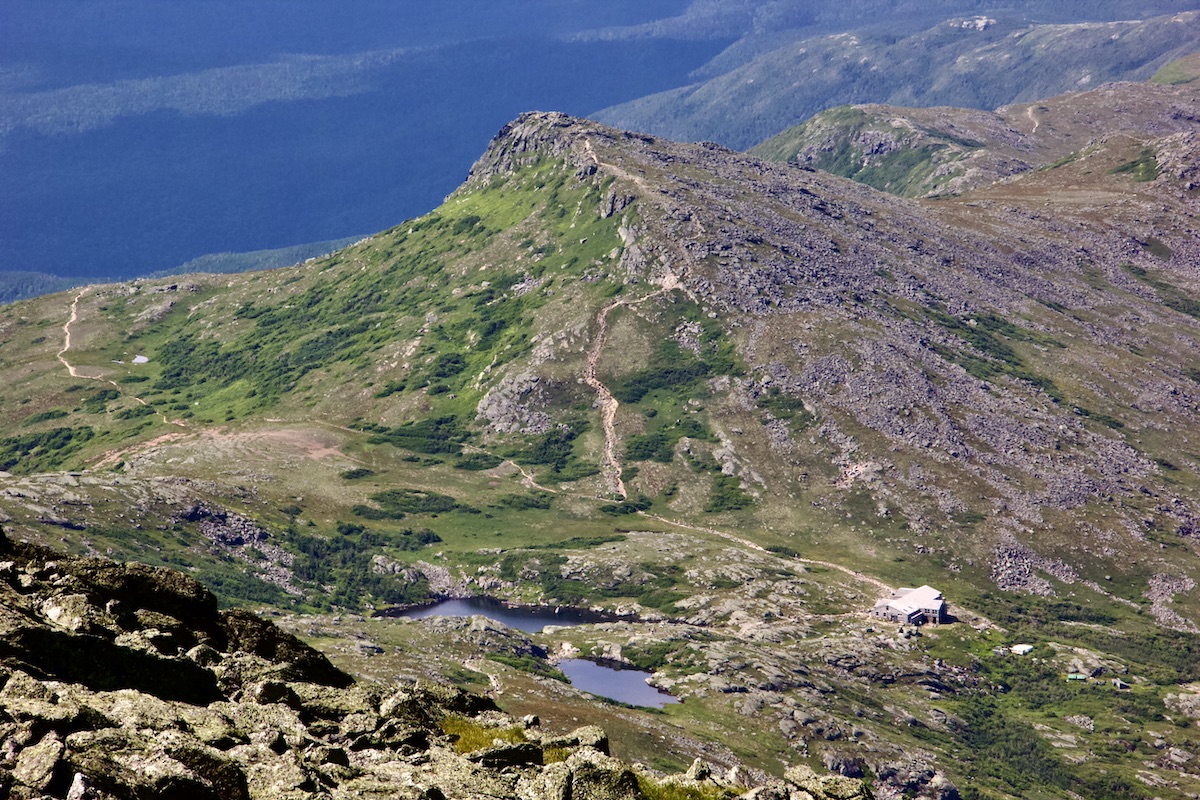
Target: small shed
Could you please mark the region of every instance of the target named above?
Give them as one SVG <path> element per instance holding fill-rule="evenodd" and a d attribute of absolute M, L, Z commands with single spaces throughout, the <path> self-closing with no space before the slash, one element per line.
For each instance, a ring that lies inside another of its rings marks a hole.
<path fill-rule="evenodd" d="M 880 599 L 872 609 L 872 614 L 876 617 L 894 622 L 917 624 L 927 622 L 938 624 L 946 620 L 945 602 L 941 592 L 927 585 L 916 588 L 902 588 L 897 590 L 891 598 Z"/>
<path fill-rule="evenodd" d="M 1034 650 L 1034 645 L 1025 643 L 1013 645 L 1010 649 L 1011 653 L 1015 655 L 1022 656 L 1027 655 Z"/>

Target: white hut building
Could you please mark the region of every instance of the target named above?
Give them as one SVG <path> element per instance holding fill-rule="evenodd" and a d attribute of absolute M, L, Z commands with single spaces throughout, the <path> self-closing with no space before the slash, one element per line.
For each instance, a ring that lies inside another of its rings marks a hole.
<path fill-rule="evenodd" d="M 945 602 L 941 592 L 927 585 L 916 588 L 899 588 L 891 598 L 885 598 L 878 601 L 871 611 L 873 616 L 895 622 L 911 624 L 920 624 L 926 622 L 937 624 L 946 620 Z"/>

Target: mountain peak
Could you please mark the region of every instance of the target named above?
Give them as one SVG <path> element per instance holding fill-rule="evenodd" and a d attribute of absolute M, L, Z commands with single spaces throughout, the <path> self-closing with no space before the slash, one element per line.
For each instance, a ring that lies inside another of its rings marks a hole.
<path fill-rule="evenodd" d="M 566 156 L 568 161 L 582 165 L 589 162 L 580 143 L 582 133 L 597 130 L 602 127 L 595 123 L 559 112 L 530 111 L 522 114 L 504 126 L 494 137 L 482 157 L 473 165 L 468 178 L 468 185 L 487 180 L 499 174 L 511 174 L 526 165 L 541 158 Z"/>

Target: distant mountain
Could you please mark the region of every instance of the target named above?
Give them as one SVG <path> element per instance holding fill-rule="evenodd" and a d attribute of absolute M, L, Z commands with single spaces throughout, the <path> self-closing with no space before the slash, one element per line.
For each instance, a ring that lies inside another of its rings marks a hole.
<path fill-rule="evenodd" d="M 982 0 L 854 0 L 830 5 L 793 0 L 530 1 L 407 3 L 360 0 L 351 14 L 335 12 L 326 0 L 211 0 L 193 4 L 127 0 L 104 5 L 13 0 L 0 6 L 0 269 L 36 270 L 97 281 L 157 273 L 206 254 L 256 251 L 342 238 L 427 211 L 454 189 L 495 128 L 531 107 L 585 115 L 636 100 L 638 110 L 606 112 L 605 119 L 632 128 L 746 148 L 826 108 L 851 102 L 971 105 L 988 109 L 1119 79 L 1141 78 L 1184 39 L 1198 40 L 1193 22 L 1122 35 L 1115 44 L 1095 27 L 1045 43 L 1050 61 L 1035 48 L 1011 50 L 1014 58 L 961 74 L 945 65 L 982 44 L 1002 55 L 1012 48 L 1005 36 L 1036 23 L 1092 23 L 1197 10 L 1198 0 L 1076 2 L 1020 0 L 997 7 Z M 984 31 L 932 27 L 951 18 L 972 19 L 987 14 L 998 23 Z M 856 37 L 856 61 L 836 36 L 849 31 Z"/>
<path fill-rule="evenodd" d="M 65 290 L 81 283 L 81 281 L 41 272 L 25 271 L 0 271 L 0 304 Z"/>
<path fill-rule="evenodd" d="M 990 14 L 980 11 L 980 16 L 960 16 L 918 32 L 899 34 L 878 29 L 789 41 L 697 83 L 608 108 L 593 115 L 602 122 L 686 141 L 712 140 L 737 149 L 749 147 L 826 109 L 847 104 L 883 103 L 918 107 L 941 106 L 987 109 L 1084 89 L 1115 80 L 1148 80 L 1160 66 L 1200 49 L 1200 14 L 1193 11 L 1130 21 L 1040 24 L 1000 10 Z"/>
<path fill-rule="evenodd" d="M 426 4 L 361 1 L 353 14 L 333 13 L 325 0 L 241 3 L 230 0 L 188 4 L 125 0 L 104 14 L 87 4 L 54 5 L 18 0 L 0 7 L 0 233 L 2 270 L 32 263 L 59 276 L 126 277 L 156 272 L 207 253 L 253 251 L 344 237 L 425 212 L 453 190 L 497 127 L 528 108 L 558 108 L 580 113 L 676 85 L 736 36 L 734 31 L 701 40 L 577 41 L 570 37 L 591 27 L 642 22 L 684 8 L 683 0 L 573 4 L 500 0 L 483 6 L 463 0 Z"/>
<path fill-rule="evenodd" d="M 1066 159 L 1083 156 L 1103 113 L 1106 132 L 1143 138 L 1195 131 L 1200 125 L 1200 110 L 1195 105 L 1195 90 L 1168 85 L 1116 83 L 1093 90 L 987 112 L 941 107 L 922 109 L 869 105 L 844 107 L 827 111 L 752 148 L 750 153 L 771 160 L 792 162 L 831 172 L 895 194 L 912 197 L 957 194 Z"/>
<path fill-rule="evenodd" d="M 1196 129 L 1130 127 L 1128 108 L 1152 123 L 1196 102 L 1196 84 L 1119 86 L 1033 104 L 1029 170 L 935 201 L 905 199 L 817 170 L 762 160 L 709 143 L 680 144 L 559 114 L 528 113 L 503 128 L 460 188 L 435 210 L 312 263 L 266 272 L 109 284 L 0 307 L 0 511 L 8 538 L 51 541 L 70 551 L 183 568 L 228 602 L 268 604 L 345 668 L 380 676 L 435 676 L 489 689 L 511 707 L 569 724 L 583 714 L 618 726 L 614 749 L 647 763 L 686 768 L 694 753 L 753 775 L 777 774 L 797 758 L 870 782 L 879 797 L 1187 797 L 1200 783 L 1187 755 L 1199 747 L 1200 566 L 1200 306 Z M 405 623 L 363 615 L 388 606 L 480 593 L 514 602 L 606 608 L 620 621 L 525 636 L 482 620 Z M 553 662 L 577 654 L 643 667 L 686 702 L 655 713 L 594 703 L 554 681 Z M 925 583 L 946 594 L 954 624 L 921 630 L 868 617 L 876 598 Z M 54 580 L 49 565 L 35 576 L 10 570 L 14 586 Z M 1078 144 L 1043 142 L 1042 125 Z"/>

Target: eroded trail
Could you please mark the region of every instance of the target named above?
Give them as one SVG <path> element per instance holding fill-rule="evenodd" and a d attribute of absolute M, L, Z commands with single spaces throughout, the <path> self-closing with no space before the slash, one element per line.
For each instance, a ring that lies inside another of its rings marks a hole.
<path fill-rule="evenodd" d="M 668 272 L 662 279 L 658 289 L 636 300 L 619 299 L 601 309 L 596 318 L 597 333 L 588 352 L 583 375 L 583 381 L 597 393 L 600 405 L 601 423 L 605 441 L 603 471 L 614 492 L 623 499 L 627 497 L 627 491 L 622 479 L 622 467 L 617 454 L 617 439 L 614 420 L 620 403 L 597 376 L 597 365 L 605 343 L 608 317 L 613 310 L 621 306 L 633 307 L 672 290 L 684 288 L 682 277 L 687 273 L 691 259 L 685 247 L 678 245 L 681 269 L 678 273 Z M 616 177 L 634 184 L 642 191 L 644 197 L 656 198 L 657 194 L 647 184 L 644 178 L 628 171 L 617 165 L 600 160 L 590 140 L 584 138 L 583 147 L 589 159 L 595 164 Z M 696 222 L 699 234 L 703 234 L 703 228 Z"/>
<path fill-rule="evenodd" d="M 77 321 L 78 317 L 78 306 L 79 302 L 85 294 L 86 290 L 82 290 L 74 298 L 71 304 L 69 317 L 62 328 L 64 336 L 64 343 L 63 347 L 57 354 L 57 358 L 66 368 L 71 377 L 87 377 L 79 375 L 76 367 L 69 363 L 65 356 L 71 345 L 71 325 Z"/>
<path fill-rule="evenodd" d="M 615 417 L 620 404 L 608 388 L 597 378 L 596 369 L 604 345 L 607 328 L 607 319 L 610 312 L 621 306 L 633 307 L 680 287 L 679 278 L 673 274 L 668 274 L 658 289 L 634 301 L 618 300 L 603 308 L 597 316 L 597 333 L 589 350 L 583 374 L 584 382 L 596 391 L 599 398 L 601 414 L 601 423 L 605 441 L 603 470 L 614 490 L 622 499 L 628 496 L 622 478 L 622 468 L 616 452 L 617 444 Z"/>
<path fill-rule="evenodd" d="M 102 382 L 110 385 L 123 395 L 126 394 L 118 382 L 102 376 L 81 374 L 76 366 L 70 363 L 66 356 L 71 347 L 71 341 L 72 337 L 71 326 L 79 320 L 78 309 L 79 303 L 88 290 L 83 288 L 74 298 L 70 306 L 70 314 L 62 328 L 64 339 L 63 347 L 56 355 L 57 359 L 63 364 L 71 377 Z M 182 419 L 171 420 L 164 414 L 160 414 L 163 423 L 184 427 L 188 427 Z M 114 461 L 113 454 L 108 454 L 95 467 L 103 466 Z M 150 406 L 147 402 L 135 395 L 127 395 L 142 406 Z"/>
<path fill-rule="evenodd" d="M 1033 124 L 1033 126 L 1030 135 L 1036 134 L 1040 126 L 1040 121 L 1036 118 L 1034 106 L 1031 105 L 1026 112 L 1029 119 Z"/>

